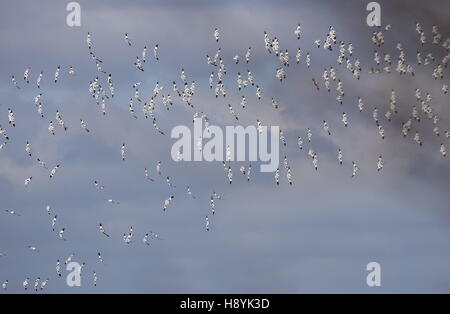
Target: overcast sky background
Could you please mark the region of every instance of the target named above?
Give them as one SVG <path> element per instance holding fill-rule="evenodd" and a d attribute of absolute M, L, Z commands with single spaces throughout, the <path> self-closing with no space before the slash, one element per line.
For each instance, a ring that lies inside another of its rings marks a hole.
<path fill-rule="evenodd" d="M 127 1 L 81 1 L 81 27 L 67 27 L 65 7 L 68 1 L 18 1 L 0 3 L 0 70 L 0 125 L 8 130 L 11 140 L 0 152 L 0 252 L 8 254 L 0 259 L 0 281 L 10 280 L 9 292 L 23 292 L 22 283 L 25 278 L 50 278 L 46 293 L 305 293 L 450 292 L 450 224 L 449 207 L 450 162 L 439 154 L 439 144 L 445 141 L 448 150 L 450 142 L 442 136 L 450 128 L 449 96 L 439 92 L 443 82 L 431 78 L 432 67 L 417 67 L 415 77 L 392 74 L 370 75 L 366 72 L 373 66 L 372 28 L 366 25 L 366 1 Z M 237 122 L 228 114 L 227 103 L 232 103 L 243 126 L 255 124 L 257 118 L 269 125 L 279 125 L 287 136 L 287 147 L 279 154 L 288 156 L 293 172 L 294 186 L 288 186 L 283 169 L 280 186 L 276 187 L 272 173 L 260 173 L 255 162 L 250 183 L 239 172 L 240 163 L 233 163 L 233 185 L 229 185 L 221 163 L 193 162 L 175 163 L 169 155 L 173 139 L 156 133 L 150 121 L 142 116 L 142 106 L 136 102 L 137 121 L 128 115 L 128 100 L 134 95 L 132 84 L 142 80 L 141 97 L 147 100 L 158 80 L 175 101 L 170 111 L 166 111 L 159 99 L 156 114 L 160 126 L 167 135 L 176 124 L 191 125 L 193 112 L 171 90 L 174 79 L 181 87 L 180 68 L 198 85 L 192 101 L 197 111 L 206 111 L 212 125 L 233 125 Z M 438 25 L 444 39 L 450 36 L 449 1 L 380 1 L 382 25 L 393 25 L 380 52 L 389 52 L 396 63 L 395 43 L 402 42 L 408 62 L 415 65 L 416 49 L 432 53 L 441 61 L 445 49 L 428 44 L 421 49 L 414 23 L 419 20 L 431 42 L 431 25 Z M 112 74 L 117 96 L 108 102 L 106 118 L 88 92 L 89 82 L 100 75 L 90 57 L 85 40 L 88 30 L 92 35 L 94 49 L 107 72 Z M 440 117 L 441 138 L 432 135 L 433 124 L 424 117 L 419 125 L 415 122 L 408 138 L 401 137 L 401 125 L 411 113 L 415 87 L 433 95 L 432 105 Z M 314 46 L 314 39 L 324 39 L 330 24 L 337 29 L 337 39 L 354 45 L 354 55 L 362 62 L 363 72 L 359 82 L 337 60 L 337 48 L 332 53 Z M 216 99 L 208 84 L 209 74 L 217 69 L 206 64 L 206 54 L 214 55 L 220 45 L 226 68 L 227 97 Z M 74 252 L 77 263 L 86 262 L 81 288 L 70 288 L 55 272 L 56 259 L 63 261 Z M 279 38 L 282 49 L 288 49 L 292 60 L 283 84 L 273 75 L 281 63 L 264 49 L 263 31 Z M 324 67 L 335 66 L 346 90 L 343 105 L 336 104 L 336 92 L 316 91 L 310 78 L 320 80 Z M 252 87 L 238 93 L 235 81 L 237 72 L 245 73 L 250 68 L 264 95 L 259 102 Z M 382 265 L 382 287 L 370 288 L 366 285 L 366 264 L 375 260 Z M 32 101 L 39 92 L 35 83 L 40 70 L 45 71 L 42 86 L 45 119 L 40 118 Z M 204 219 L 209 212 L 209 197 L 216 190 L 224 199 L 217 202 L 210 232 L 205 232 Z M 389 123 L 384 117 L 392 87 L 397 91 L 399 114 Z M 51 229 L 51 218 L 44 209 L 50 203 L 58 216 L 58 230 L 65 226 L 67 241 L 62 241 Z M 58 108 L 69 128 L 67 133 L 57 127 L 54 138 L 47 129 L 49 123 Z M 146 44 L 150 56 L 143 73 L 134 70 L 133 63 Z M 378 106 L 387 137 L 383 142 L 372 119 L 372 109 Z M 62 164 L 53 180 L 35 161 L 38 156 L 50 166 Z M 308 126 L 313 132 L 313 141 L 300 152 L 296 144 L 298 135 L 305 139 Z M 141 240 L 146 232 L 155 231 L 164 239 L 146 247 Z M 243 57 L 249 45 L 252 49 L 251 63 L 235 65 L 232 59 L 236 53 Z M 307 154 L 310 147 L 319 153 L 319 172 L 315 171 Z M 132 225 L 135 231 L 135 241 L 130 246 L 123 243 L 122 236 Z M 425 145 L 420 148 L 411 140 L 415 130 L 420 130 Z M 15 110 L 17 128 L 8 125 L 7 108 Z M 376 160 L 381 153 L 386 164 L 381 174 L 376 171 Z M 163 202 L 171 195 L 176 195 L 171 207 L 163 214 Z M 22 79 L 25 67 L 31 67 L 31 84 L 26 84 Z M 303 36 L 298 42 L 293 33 L 298 22 L 302 24 Z M 346 129 L 340 121 L 343 110 L 350 116 L 350 126 Z M 124 141 L 128 148 L 127 160 L 122 162 L 119 149 Z M 356 178 L 351 179 L 352 159 L 361 167 Z M 357 112 L 357 96 L 362 97 L 367 109 L 361 113 Z M 344 151 L 344 166 L 340 166 L 336 158 L 338 146 Z M 79 126 L 80 117 L 87 122 L 92 133 L 86 134 Z M 321 129 L 324 118 L 331 125 L 331 138 Z M 159 43 L 159 63 L 151 57 L 154 44 Z M 59 83 L 52 82 L 56 66 L 62 65 Z M 298 46 L 303 50 L 302 64 L 294 64 Z M 33 158 L 29 158 L 24 151 L 27 140 L 32 144 Z M 153 183 L 144 179 L 145 166 L 157 180 Z M 102 222 L 111 238 L 100 235 L 97 223 Z M 168 188 L 163 177 L 170 175 L 177 189 Z M 98 180 L 107 187 L 99 193 L 91 181 Z M 222 34 L 218 45 L 212 37 L 215 26 Z M 188 184 L 198 199 L 189 199 L 184 187 Z M 311 69 L 304 65 L 304 54 L 311 52 Z M 155 174 L 156 161 L 162 161 L 163 176 Z M 128 48 L 122 36 L 127 31 L 134 45 Z M 247 109 L 239 107 L 241 95 L 247 95 Z M 16 209 L 22 217 L 6 215 L 5 209 Z M 92 271 L 98 273 L 98 287 L 92 287 Z M 15 75 L 21 90 L 12 87 L 10 76 Z M 272 96 L 280 102 L 280 110 L 271 108 Z M 107 205 L 105 198 L 119 200 L 120 206 Z M 78 72 L 74 78 L 66 73 L 70 65 Z M 33 175 L 31 186 L 24 188 L 23 180 Z M 97 251 L 101 251 L 105 264 L 97 264 Z M 40 253 L 30 252 L 28 245 L 39 247 Z"/>

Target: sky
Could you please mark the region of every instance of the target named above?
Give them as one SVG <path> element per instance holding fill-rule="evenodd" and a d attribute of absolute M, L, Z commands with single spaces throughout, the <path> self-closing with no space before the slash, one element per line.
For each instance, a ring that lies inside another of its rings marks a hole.
<path fill-rule="evenodd" d="M 81 1 L 81 27 L 69 27 L 66 23 L 68 1 L 17 1 L 0 3 L 0 94 L 0 125 L 7 130 L 10 139 L 0 153 L 0 253 L 0 283 L 9 280 L 8 290 L 0 293 L 23 293 L 22 282 L 27 278 L 50 278 L 45 293 L 450 293 L 450 223 L 449 206 L 450 162 L 438 152 L 442 142 L 450 149 L 444 130 L 450 130 L 449 94 L 441 93 L 442 84 L 449 84 L 447 68 L 443 80 L 435 80 L 430 74 L 447 52 L 439 45 L 432 45 L 431 25 L 438 25 L 443 41 L 450 36 L 449 1 L 380 1 L 382 26 L 393 26 L 385 35 L 386 44 L 379 48 L 370 41 L 374 28 L 366 25 L 366 1 L 126 1 Z M 288 185 L 282 163 L 280 185 L 276 186 L 273 173 L 261 173 L 254 162 L 250 182 L 238 170 L 249 163 L 232 162 L 233 184 L 229 184 L 221 162 L 175 162 L 171 157 L 171 129 L 178 125 L 191 125 L 194 112 L 206 112 L 210 123 L 218 126 L 267 124 L 281 126 L 288 145 L 281 148 L 280 161 L 286 155 L 292 170 L 294 185 Z M 158 97 L 155 116 L 165 135 L 158 134 L 142 113 L 142 104 L 135 101 L 136 120 L 128 114 L 128 105 L 135 82 L 143 82 L 139 89 L 143 101 L 148 101 L 157 82 L 164 87 L 162 94 L 170 93 L 175 101 L 168 112 Z M 107 100 L 107 113 L 104 117 L 89 92 L 89 84 L 97 75 L 107 89 L 106 76 L 97 71 L 86 44 L 87 31 L 92 35 L 94 53 L 103 61 L 102 68 L 112 75 L 116 96 Z M 315 47 L 314 40 L 324 39 L 331 24 L 336 30 L 338 40 L 354 46 L 352 60 L 359 59 L 363 70 L 359 81 L 344 66 L 337 64 L 338 46 L 331 51 Z M 405 139 L 401 134 L 402 124 L 410 117 L 416 88 L 432 95 L 431 105 L 439 118 L 440 137 L 433 135 L 434 124 L 422 113 Z M 394 69 L 399 52 L 395 47 L 400 41 L 408 62 L 415 67 L 415 75 L 371 74 L 374 49 L 392 56 Z M 224 80 L 228 96 L 216 98 L 208 83 L 210 73 L 219 69 L 206 63 L 206 55 L 214 56 L 219 46 L 227 71 Z M 280 40 L 281 49 L 290 51 L 290 65 L 281 84 L 274 75 L 281 62 L 264 49 L 264 31 Z M 65 269 L 60 279 L 55 270 L 57 260 L 64 262 L 71 253 L 77 263 L 86 263 L 80 288 L 67 286 Z M 196 81 L 192 110 L 172 92 L 172 81 L 181 87 L 180 72 L 184 68 L 189 82 Z M 324 68 L 334 67 L 345 91 L 343 105 L 337 104 L 335 87 L 327 94 L 321 78 Z M 237 72 L 245 74 L 250 69 L 264 96 L 258 101 L 254 86 L 237 91 Z M 369 287 L 366 283 L 368 262 L 381 264 L 381 287 Z M 384 119 L 392 89 L 396 90 L 398 111 L 390 122 Z M 55 122 L 56 109 L 61 112 L 69 131 L 56 127 L 55 137 L 47 131 L 49 120 Z M 146 45 L 150 53 L 142 73 L 132 66 Z M 436 61 L 429 66 L 417 65 L 416 50 L 435 56 Z M 380 121 L 387 133 L 383 141 L 371 114 L 375 107 L 380 111 Z M 43 92 L 44 119 L 35 110 L 34 97 Z M 38 157 L 50 167 L 61 165 L 54 178 L 35 161 Z M 222 196 L 212 217 L 209 205 L 213 190 Z M 307 154 L 311 147 L 319 156 L 319 171 L 315 171 Z M 136 239 L 127 246 L 121 237 L 132 225 Z M 428 38 L 422 47 L 414 23 L 420 22 Z M 146 246 L 141 239 L 151 230 L 161 237 Z M 8 124 L 8 107 L 16 113 L 16 128 Z M 416 129 L 422 135 L 423 147 L 419 147 L 412 139 Z M 342 111 L 347 113 L 350 121 L 348 129 L 340 122 Z M 127 158 L 123 162 L 119 151 L 123 142 L 127 144 Z M 25 68 L 32 68 L 29 85 L 22 79 Z M 384 169 L 377 173 L 376 164 L 379 155 L 383 155 Z M 55 84 L 52 77 L 58 65 L 62 66 L 59 81 Z M 38 73 L 43 70 L 43 82 L 40 91 L 35 84 Z M 323 119 L 329 123 L 332 135 L 328 136 L 321 127 Z M 293 34 L 298 22 L 303 26 L 300 41 Z M 248 47 L 253 47 L 249 64 L 242 60 Z M 240 121 L 228 114 L 228 104 L 232 103 Z M 154 45 L 159 44 L 159 62 L 151 56 Z M 164 213 L 163 202 L 172 195 L 176 197 Z M 299 65 L 294 61 L 298 47 L 304 52 Z M 345 153 L 343 166 L 337 160 L 338 147 Z M 365 110 L 358 112 L 357 97 L 364 99 Z M 52 231 L 51 218 L 58 214 L 57 231 Z M 25 154 L 25 142 L 30 141 L 33 157 Z M 310 69 L 304 64 L 306 51 L 312 56 Z M 88 123 L 89 134 L 80 128 L 80 118 Z M 101 222 L 111 237 L 107 238 L 98 231 Z M 352 179 L 352 160 L 361 168 Z M 94 179 L 106 186 L 101 192 L 94 188 Z M 301 151 L 296 144 L 299 135 L 306 141 Z M 314 133 L 311 143 L 306 142 L 307 127 Z M 218 44 L 212 35 L 215 27 L 221 32 Z M 245 110 L 239 105 L 242 94 L 248 99 Z M 144 178 L 144 168 L 148 168 L 154 183 Z M 59 229 L 65 228 L 65 242 L 57 237 Z M 162 175 L 156 174 L 156 162 L 162 161 Z M 165 177 L 169 175 L 176 188 L 167 187 Z M 270 106 L 272 97 L 279 101 L 279 110 Z M 205 231 L 205 215 L 210 217 L 210 231 Z M 188 197 L 185 186 L 189 185 L 196 199 Z M 50 217 L 44 208 L 51 203 L 54 212 Z M 125 32 L 131 37 L 131 48 L 124 41 Z M 16 77 L 20 90 L 12 85 L 10 76 Z M 242 57 L 239 65 L 232 62 L 236 53 Z M 74 66 L 76 76 L 67 75 L 69 66 Z M 8 215 L 4 210 L 16 210 L 21 216 Z M 32 175 L 33 182 L 25 188 L 24 180 Z M 316 91 L 311 78 L 316 78 L 321 90 Z M 96 288 L 93 284 L 93 271 L 99 276 Z M 97 252 L 101 253 L 105 263 L 97 263 Z M 119 205 L 108 204 L 105 199 L 118 200 Z M 31 252 L 27 246 L 36 246 L 40 252 Z"/>

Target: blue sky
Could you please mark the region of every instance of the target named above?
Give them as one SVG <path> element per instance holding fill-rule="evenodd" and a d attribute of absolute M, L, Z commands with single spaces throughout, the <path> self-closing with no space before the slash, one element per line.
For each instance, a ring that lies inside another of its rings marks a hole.
<path fill-rule="evenodd" d="M 450 129 L 449 95 L 440 93 L 441 82 L 431 78 L 431 67 L 417 67 L 415 77 L 392 74 L 370 75 L 366 73 L 373 65 L 372 29 L 366 25 L 365 1 L 337 1 L 238 1 L 154 1 L 81 1 L 81 27 L 66 26 L 66 1 L 20 1 L 0 3 L 0 36 L 2 43 L 0 63 L 0 123 L 12 138 L 0 152 L 0 252 L 8 254 L 0 259 L 0 281 L 10 280 L 9 292 L 23 292 L 22 281 L 26 278 L 50 278 L 46 293 L 305 293 L 450 292 L 449 159 L 439 155 L 439 143 L 450 140 L 432 135 L 432 123 L 424 117 L 420 124 L 414 124 L 408 138 L 401 137 L 401 125 L 410 115 L 416 87 L 433 94 L 432 106 L 439 115 L 441 132 Z M 191 125 L 193 112 L 171 92 L 173 80 L 179 82 L 181 68 L 198 85 L 193 100 L 196 111 L 206 112 L 212 124 L 223 126 L 236 124 L 226 105 L 232 103 L 242 125 L 254 125 L 257 119 L 269 125 L 279 125 L 286 134 L 288 146 L 279 154 L 288 156 L 293 172 L 294 186 L 288 186 L 283 171 L 279 188 L 275 185 L 273 174 L 259 173 L 255 164 L 250 184 L 239 172 L 240 163 L 233 164 L 234 181 L 229 185 L 221 163 L 175 163 L 169 153 L 174 140 L 156 133 L 150 121 L 143 117 L 140 103 L 135 102 L 138 120 L 128 116 L 128 103 L 133 94 L 132 84 L 142 80 L 141 97 L 148 100 L 157 81 L 176 101 L 168 112 L 158 100 L 156 114 L 160 126 L 168 135 L 174 125 Z M 415 65 L 416 49 L 433 53 L 439 61 L 446 51 L 430 44 L 420 48 L 414 22 L 419 20 L 431 41 L 431 25 L 438 25 L 444 39 L 449 36 L 448 1 L 419 2 L 381 1 L 382 25 L 393 25 L 380 52 L 389 52 L 397 60 L 396 42 L 402 42 L 408 61 Z M 90 58 L 85 41 L 87 32 L 92 34 L 94 51 L 103 61 L 103 67 L 113 78 L 117 96 L 108 101 L 108 113 L 104 118 L 88 91 L 90 81 L 101 75 Z M 359 82 L 344 67 L 336 64 L 337 53 L 316 48 L 313 41 L 324 37 L 330 24 L 336 28 L 338 41 L 351 42 L 364 70 Z M 214 55 L 220 45 L 227 72 L 225 80 L 228 97 L 216 99 L 208 84 L 209 72 L 218 70 L 206 64 L 206 54 Z M 281 84 L 273 75 L 281 63 L 264 49 L 263 31 L 279 38 L 282 48 L 290 51 L 291 61 L 286 80 Z M 64 261 L 73 252 L 77 262 L 86 264 L 81 288 L 70 288 L 55 273 L 56 260 Z M 335 67 L 346 91 L 343 105 L 337 104 L 334 93 L 316 92 L 310 78 L 320 79 L 324 68 Z M 388 107 L 391 88 L 397 91 L 399 114 L 389 123 L 381 116 L 387 139 L 381 140 L 371 114 L 376 106 L 382 116 Z M 245 73 L 250 68 L 264 93 L 260 102 L 250 87 L 239 93 L 235 83 L 237 72 Z M 370 288 L 366 285 L 366 265 L 375 260 L 382 266 L 382 287 Z M 34 83 L 39 72 L 44 71 L 42 88 L 45 117 L 41 120 L 32 101 L 39 92 Z M 223 195 L 211 220 L 211 232 L 205 232 L 204 217 L 209 214 L 209 198 L 214 190 Z M 46 130 L 57 109 L 61 112 L 69 128 L 67 133 L 58 128 L 54 137 Z M 50 203 L 58 217 L 58 228 L 66 227 L 66 241 L 61 241 L 51 229 L 51 218 L 44 209 Z M 149 48 L 150 60 L 141 74 L 132 65 L 145 45 Z M 37 156 L 51 166 L 62 164 L 54 180 L 35 162 Z M 311 68 L 295 63 L 297 47 L 311 54 Z M 252 47 L 251 63 L 234 65 L 232 58 L 236 53 L 243 57 L 248 46 Z M 296 145 L 298 135 L 306 139 L 306 128 L 313 130 L 313 139 L 301 152 Z M 152 230 L 163 238 L 148 247 L 142 243 L 143 235 Z M 309 147 L 319 152 L 320 170 L 316 172 L 307 156 Z M 135 242 L 126 246 L 121 237 L 133 225 Z M 420 130 L 425 145 L 420 148 L 411 140 L 414 130 Z M 15 110 L 17 128 L 8 125 L 7 108 Z M 302 24 L 304 34 L 299 42 L 292 34 L 298 22 Z M 351 179 L 351 160 L 357 160 L 360 170 L 356 178 Z M 386 164 L 381 174 L 376 171 L 376 160 L 381 153 Z M 349 129 L 339 121 L 343 110 L 351 117 Z M 333 136 L 327 136 L 320 126 L 324 119 L 329 122 Z M 356 104 L 358 95 L 363 98 L 367 109 L 359 114 Z M 122 163 L 119 146 L 127 143 L 128 159 Z M 163 201 L 174 194 L 173 205 L 163 214 Z M 24 68 L 31 67 L 31 84 L 23 83 Z M 160 62 L 151 59 L 152 48 L 158 42 Z M 59 64 L 62 68 L 59 83 L 53 83 L 53 73 Z M 339 166 L 336 156 L 339 146 L 344 152 L 344 165 Z M 101 221 L 112 238 L 101 236 L 97 226 Z M 218 45 L 211 36 L 216 26 L 222 34 Z M 100 193 L 91 182 L 98 179 L 107 188 Z M 79 126 L 82 117 L 92 131 L 87 135 Z M 25 154 L 26 141 L 32 144 L 33 159 Z M 127 31 L 134 45 L 128 48 L 122 36 Z M 197 198 L 191 200 L 187 195 L 184 186 L 189 185 Z M 155 173 L 156 162 L 162 161 L 163 177 Z M 238 106 L 243 93 L 248 99 L 247 109 Z M 148 182 L 144 177 L 146 167 L 157 182 Z M 18 210 L 20 218 L 3 213 L 5 209 Z M 169 175 L 177 188 L 167 187 L 164 178 Z M 271 108 L 272 96 L 280 102 L 280 110 Z M 92 285 L 92 271 L 98 273 L 98 287 Z M 33 183 L 25 189 L 23 180 L 33 175 Z M 109 197 L 120 202 L 119 207 L 105 203 Z M 20 90 L 11 85 L 11 74 L 17 78 Z M 101 251 L 105 264 L 97 264 L 97 251 Z M 67 74 L 69 65 L 78 72 L 73 78 Z M 30 252 L 28 245 L 39 247 L 40 253 Z"/>

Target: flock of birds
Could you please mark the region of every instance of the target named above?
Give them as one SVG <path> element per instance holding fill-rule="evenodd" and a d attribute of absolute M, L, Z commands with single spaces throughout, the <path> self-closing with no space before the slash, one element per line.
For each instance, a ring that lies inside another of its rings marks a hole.
<path fill-rule="evenodd" d="M 334 93 L 336 102 L 341 105 L 353 102 L 345 99 L 344 81 L 339 78 L 339 72 L 350 71 L 354 78 L 359 81 L 364 72 L 370 75 L 396 73 L 414 76 L 418 66 L 430 68 L 432 78 L 439 82 L 442 93 L 447 95 L 449 87 L 444 80 L 444 72 L 450 60 L 450 37 L 444 40 L 436 25 L 431 30 L 431 44 L 443 49 L 445 56 L 441 59 L 426 50 L 427 35 L 419 23 L 415 23 L 419 40 L 415 63 L 407 61 L 406 53 L 401 43 L 396 44 L 397 56 L 391 55 L 383 50 L 386 35 L 391 29 L 390 25 L 374 31 L 371 40 L 374 47 L 373 64 L 365 69 L 357 57 L 352 44 L 338 41 L 337 30 L 331 25 L 325 36 L 314 41 L 313 47 L 322 48 L 331 52 L 338 51 L 336 67 L 325 68 L 318 76 L 311 79 L 311 88 L 319 92 Z M 172 92 L 164 92 L 168 89 L 158 81 L 146 101 L 139 92 L 143 82 L 137 82 L 132 85 L 132 96 L 129 101 L 128 110 L 131 118 L 138 119 L 135 105 L 141 105 L 143 117 L 151 120 L 156 132 L 161 135 L 166 134 L 159 126 L 156 112 L 157 104 L 161 104 L 164 109 L 170 110 L 175 101 L 172 97 L 177 98 L 184 104 L 194 111 L 193 118 L 202 118 L 208 131 L 209 119 L 205 112 L 195 110 L 194 99 L 197 87 L 195 81 L 190 81 L 185 70 L 181 69 L 180 78 L 172 82 Z M 409 118 L 401 124 L 400 135 L 422 147 L 424 138 L 415 127 L 423 120 L 429 120 L 431 125 L 430 131 L 437 137 L 450 139 L 449 130 L 441 130 L 439 114 L 433 108 L 431 94 L 417 88 L 412 91 L 417 102 L 411 105 Z M 98 107 L 101 115 L 107 115 L 108 104 L 114 97 L 116 92 L 113 77 L 104 68 L 103 61 L 95 52 L 92 35 L 87 33 L 86 41 L 88 54 L 100 74 L 89 82 L 89 92 Z M 206 62 L 212 69 L 209 75 L 209 88 L 217 98 L 226 97 L 228 88 L 224 83 L 228 72 L 219 46 L 214 55 L 206 55 Z M 288 49 L 282 49 L 280 40 L 264 32 L 263 43 L 268 55 L 277 60 L 279 64 L 274 74 L 276 80 L 282 82 L 287 79 L 287 70 L 293 62 Z M 383 141 L 386 136 L 385 127 L 399 112 L 397 93 L 392 88 L 387 111 L 374 107 L 371 113 L 379 136 Z M 263 102 L 263 88 L 253 73 L 249 69 L 237 73 L 235 91 L 240 92 L 247 88 L 253 90 L 257 100 Z M 312 148 L 313 134 L 311 129 L 307 128 L 304 135 L 298 135 L 296 144 L 301 151 L 308 144 L 307 158 L 311 160 L 312 166 L 315 170 L 319 170 L 319 153 Z M 47 170 L 50 178 L 57 176 L 62 164 L 49 166 L 34 154 L 32 143 L 27 141 L 24 148 L 24 153 L 35 160 L 39 166 Z M 38 116 L 44 119 L 47 115 L 42 101 L 44 72 L 39 71 L 35 83 L 39 93 L 33 98 Z M 150 169 L 144 168 L 144 177 L 151 182 L 161 178 L 171 190 L 176 188 L 169 176 L 163 174 L 162 164 L 160 160 L 155 166 L 155 177 Z M 69 132 L 68 127 L 61 112 L 57 110 L 53 120 L 48 121 L 48 131 L 51 137 L 57 132 Z M 283 167 L 288 185 L 293 185 L 293 173 L 287 156 L 284 156 L 282 166 L 274 172 L 274 183 L 279 186 Z M 65 234 L 66 229 L 62 227 L 51 205 L 47 205 L 46 211 L 50 218 L 51 227 L 61 241 L 66 241 Z M 50 280 L 38 277 L 34 279 L 27 278 L 22 282 L 23 289 L 45 290 Z M 12 74 L 11 81 L 13 87 L 20 91 L 29 85 L 33 74 L 31 68 L 25 68 L 22 83 Z M 136 57 L 132 65 L 137 72 L 145 72 L 149 57 L 147 47 L 143 46 L 141 55 Z M 222 197 L 214 191 L 210 197 L 210 213 L 204 216 L 204 229 L 210 231 L 210 220 L 215 213 L 216 203 Z M 295 64 L 303 64 L 309 69 L 312 62 L 312 53 L 298 49 L 295 53 Z M 248 47 L 244 56 L 236 55 L 230 61 L 237 65 L 242 64 L 247 68 L 252 59 L 253 47 Z M 229 147 L 227 147 L 226 158 L 223 165 L 227 181 L 231 184 L 233 180 L 233 172 Z M 12 109 L 7 108 L 8 128 L 14 128 L 21 120 Z M 0 125 L 0 134 L 3 139 L 0 145 L 0 151 L 10 144 L 9 130 Z M 142 244 L 149 246 L 153 240 L 161 240 L 160 234 L 150 231 L 142 237 Z M 129 245 L 135 240 L 135 232 L 132 226 L 122 237 L 124 244 Z M 351 126 L 351 118 L 348 112 L 343 111 L 338 119 L 346 129 Z M 108 238 L 114 237 L 100 221 L 98 225 L 98 235 Z M 326 137 L 335 134 L 328 121 L 323 120 L 321 127 Z M 362 97 L 355 99 L 358 112 L 364 115 L 367 110 Z M 239 167 L 239 171 L 250 182 L 252 165 Z M 303 35 L 302 25 L 298 24 L 293 30 L 293 40 L 300 40 Z M 379 173 L 385 166 L 383 155 L 378 155 L 374 167 Z M 169 209 L 175 197 L 173 192 L 161 205 L 164 212 Z M 360 168 L 356 161 L 351 161 L 350 176 L 356 177 Z M 344 152 L 339 147 L 336 156 L 336 163 L 344 166 Z M 58 258 L 55 267 L 55 277 L 62 277 L 63 266 Z M 118 150 L 123 161 L 127 160 L 127 146 L 124 142 Z M 54 83 L 58 83 L 61 77 L 62 67 L 58 65 L 53 76 Z M 80 118 L 80 128 L 87 133 L 92 133 L 86 120 Z M 437 150 L 444 158 L 447 154 L 446 144 L 442 140 Z M 232 104 L 228 104 L 228 113 L 236 120 L 240 119 Z M 96 180 L 92 180 L 93 188 L 100 191 L 105 189 L 105 185 Z M 153 58 L 156 62 L 160 60 L 158 43 L 153 48 Z M 127 32 L 124 36 L 124 44 L 130 47 L 135 46 Z M 213 40 L 218 44 L 222 35 L 217 28 L 213 32 Z M 272 96 L 271 103 L 274 110 L 280 109 L 280 102 Z M 280 141 L 282 147 L 288 145 L 284 133 L 280 129 Z M 9 209 L 3 213 L 13 216 L 22 216 L 18 211 Z M 185 186 L 185 193 L 190 198 L 196 198 L 189 186 Z M 94 270 L 92 274 L 92 284 L 97 287 L 98 273 Z M 247 108 L 247 97 L 242 95 L 240 105 L 243 109 Z M 77 75 L 75 68 L 71 66 L 66 69 L 69 76 Z M 25 188 L 33 183 L 33 176 L 24 179 Z M 119 201 L 112 199 L 104 199 L 109 204 L 120 205 Z M 31 245 L 27 249 L 38 254 L 41 250 Z M 67 265 L 75 258 L 73 254 L 64 261 L 63 265 Z M 9 280 L 2 282 L 2 290 L 8 290 Z M 104 263 L 100 250 L 97 257 L 98 264 Z M 258 131 L 264 125 L 262 121 L 256 120 Z M 86 264 L 82 263 L 80 271 L 80 276 Z M 0 252 L 0 258 L 6 256 L 5 252 Z"/>

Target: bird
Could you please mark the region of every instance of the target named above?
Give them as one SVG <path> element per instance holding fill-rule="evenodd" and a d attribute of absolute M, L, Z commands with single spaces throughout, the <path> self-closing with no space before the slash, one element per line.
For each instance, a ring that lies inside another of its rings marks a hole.
<path fill-rule="evenodd" d="M 344 123 L 345 127 L 348 127 L 348 117 L 346 113 L 344 111 L 342 115 L 342 120 L 340 120 Z"/>
<path fill-rule="evenodd" d="M 171 196 L 167 199 L 164 201 L 163 211 L 167 211 L 166 210 L 173 200 L 174 198 L 173 194 L 172 196 Z"/>
<path fill-rule="evenodd" d="M 124 38 L 125 42 L 130 46 L 132 46 L 131 40 L 129 38 L 127 33 L 125 33 Z"/>
<path fill-rule="evenodd" d="M 341 149 L 339 147 L 338 152 L 338 160 L 341 166 L 343 163 L 343 154 Z"/>
<path fill-rule="evenodd" d="M 105 186 L 104 185 L 100 185 L 100 184 L 97 180 L 93 180 L 95 181 L 93 182 L 95 187 L 99 190 L 104 190 L 105 188 Z"/>
<path fill-rule="evenodd" d="M 220 38 L 219 30 L 216 28 L 214 30 L 213 36 L 216 42 L 218 42 Z"/>
<path fill-rule="evenodd" d="M 59 260 L 58 259 L 56 265 L 55 269 L 58 276 L 60 277 L 62 276 L 61 271 L 61 265 Z"/>
<path fill-rule="evenodd" d="M 66 241 L 65 236 L 64 238 L 65 228 L 62 228 L 58 234 L 59 238 L 65 241 Z"/>
<path fill-rule="evenodd" d="M 106 232 L 102 224 L 100 222 L 99 226 L 99 229 L 100 233 L 101 233 L 107 237 L 110 237 L 110 235 L 106 233 Z"/>
<path fill-rule="evenodd" d="M 48 277 L 47 279 L 41 282 L 41 288 L 40 286 L 41 291 L 45 289 L 50 279 Z"/>
<path fill-rule="evenodd" d="M 38 291 L 40 283 L 40 277 L 37 277 L 34 282 L 34 288 L 36 292 Z"/>
<path fill-rule="evenodd" d="M 28 186 L 31 182 L 33 178 L 34 177 L 29 177 L 25 179 L 24 184 L 26 186 Z"/>
<path fill-rule="evenodd" d="M 331 131 L 330 131 L 328 123 L 324 120 L 323 121 L 323 128 L 325 132 L 329 135 L 331 135 Z"/>
<path fill-rule="evenodd" d="M 2 283 L 2 290 L 7 290 L 9 282 L 10 281 L 6 280 Z"/>
<path fill-rule="evenodd" d="M 443 143 L 441 143 L 440 148 L 440 152 L 444 158 L 445 156 L 446 158 L 447 152 L 446 148 Z"/>
<path fill-rule="evenodd" d="M 121 155 L 122 161 L 125 161 L 126 155 L 126 146 L 124 142 L 121 147 Z"/>
<path fill-rule="evenodd" d="M 22 215 L 18 214 L 16 210 L 5 210 L 6 214 L 7 213 L 11 215 L 20 216 Z"/>
<path fill-rule="evenodd" d="M 80 124 L 82 129 L 85 130 L 88 134 L 90 131 L 87 126 L 87 123 L 82 119 L 80 119 Z"/>
<path fill-rule="evenodd" d="M 36 252 L 36 253 L 40 252 L 39 249 L 35 248 L 37 247 L 32 246 L 28 246 L 28 247 L 32 252 Z"/>
<path fill-rule="evenodd" d="M 209 229 L 210 221 L 209 223 L 209 218 L 210 217 L 206 216 L 205 221 L 205 225 L 206 231 L 207 231 L 211 230 Z"/>
<path fill-rule="evenodd" d="M 16 126 L 16 119 L 13 111 L 9 108 L 8 109 L 8 123 L 14 127 Z"/>
<path fill-rule="evenodd" d="M 54 82 L 57 83 L 59 77 L 60 69 L 61 67 L 59 66 L 58 65 L 54 75 Z"/>
<path fill-rule="evenodd" d="M 23 280 L 23 284 L 22 284 L 25 291 L 29 288 L 30 282 L 29 283 L 30 279 L 28 278 L 26 278 L 24 282 Z"/>
<path fill-rule="evenodd" d="M 196 199 L 196 196 L 193 195 L 191 189 L 189 188 L 191 187 L 187 185 L 186 188 L 187 189 L 187 193 L 191 198 Z"/>
<path fill-rule="evenodd" d="M 55 227 L 57 222 L 57 217 L 59 216 L 55 215 L 52 220 L 51 225 L 52 226 L 52 230 L 55 231 Z"/>
<path fill-rule="evenodd" d="M 381 154 L 378 158 L 377 163 L 377 170 L 378 172 L 382 170 L 384 166 L 384 162 L 382 157 Z"/>
<path fill-rule="evenodd" d="M 50 175 L 50 178 L 53 178 L 56 174 L 56 173 L 60 167 L 60 165 L 56 165 L 55 167 L 51 169 L 50 173 L 49 177 Z"/>
<path fill-rule="evenodd" d="M 97 286 L 98 276 L 97 278 L 97 274 L 94 270 L 93 275 L 93 282 L 95 288 Z"/>
<path fill-rule="evenodd" d="M 301 26 L 299 23 L 294 31 L 294 34 L 298 41 L 301 37 Z"/>
<path fill-rule="evenodd" d="M 353 179 L 356 175 L 359 169 L 358 165 L 353 161 L 352 162 L 352 177 Z"/>
<path fill-rule="evenodd" d="M 99 263 L 103 263 L 104 261 L 100 252 L 98 252 L 97 257 L 98 257 L 98 261 Z"/>

